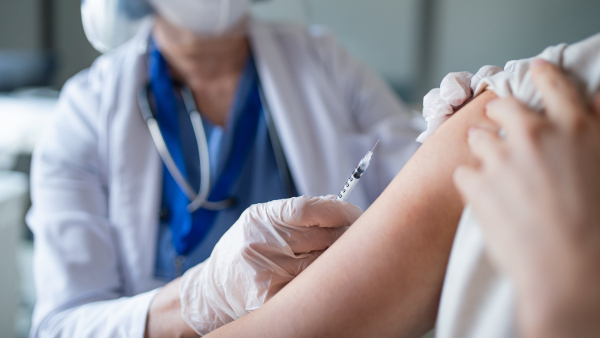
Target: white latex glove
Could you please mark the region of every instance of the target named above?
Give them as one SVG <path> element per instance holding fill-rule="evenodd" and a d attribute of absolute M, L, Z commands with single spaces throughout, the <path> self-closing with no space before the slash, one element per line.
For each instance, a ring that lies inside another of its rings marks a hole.
<path fill-rule="evenodd" d="M 222 237 L 207 260 L 186 272 L 180 282 L 180 295 L 183 319 L 199 334 L 203 335 L 245 315 L 258 308 L 267 301 L 307 267 L 341 236 L 344 231 L 363 213 L 360 208 L 350 203 L 335 200 L 335 196 L 319 197 L 310 197 L 303 196 L 253 205 L 246 210 L 237 221 Z"/>
<path fill-rule="evenodd" d="M 495 66 L 484 66 L 474 75 L 469 72 L 457 72 L 446 75 L 442 81 L 439 88 L 434 88 L 424 97 L 423 104 L 423 115 L 427 123 L 427 130 L 418 136 L 417 141 L 422 143 L 444 122 L 459 108 L 471 99 L 475 90 L 482 79 L 503 71 L 502 68 Z"/>

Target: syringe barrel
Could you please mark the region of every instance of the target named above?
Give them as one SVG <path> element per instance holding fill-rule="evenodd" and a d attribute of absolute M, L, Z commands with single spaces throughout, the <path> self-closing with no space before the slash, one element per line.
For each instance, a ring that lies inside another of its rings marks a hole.
<path fill-rule="evenodd" d="M 353 172 L 351 175 L 351 177 L 353 177 L 357 179 L 360 179 L 363 174 L 364 173 L 366 168 L 361 168 L 359 165 Z"/>
<path fill-rule="evenodd" d="M 364 172 L 360 167 L 357 167 L 353 172 L 338 195 L 337 200 L 340 200 L 345 201 L 349 196 L 351 192 L 354 188 L 357 183 Z"/>
<path fill-rule="evenodd" d="M 366 170 L 370 163 L 373 152 L 369 151 L 360 161 L 358 165 L 349 178 L 342 189 L 337 198 L 337 200 L 345 201 L 348 197 L 350 193 L 354 188 L 363 174 Z"/>
<path fill-rule="evenodd" d="M 372 156 L 373 153 L 370 151 L 362 158 L 357 167 L 357 170 L 361 170 L 362 171 L 361 174 L 362 176 L 362 172 L 366 171 L 366 170 L 370 163 Z"/>

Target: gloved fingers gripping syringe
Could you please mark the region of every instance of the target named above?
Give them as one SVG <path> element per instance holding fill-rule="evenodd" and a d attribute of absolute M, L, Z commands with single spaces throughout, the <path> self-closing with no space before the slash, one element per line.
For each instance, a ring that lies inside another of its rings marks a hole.
<path fill-rule="evenodd" d="M 351 175 L 338 195 L 337 200 L 345 201 L 349 196 L 351 192 L 360 179 L 363 174 L 366 170 L 370 163 L 373 152 L 379 141 L 379 138 L 372 150 L 367 153 L 360 161 L 358 165 Z"/>

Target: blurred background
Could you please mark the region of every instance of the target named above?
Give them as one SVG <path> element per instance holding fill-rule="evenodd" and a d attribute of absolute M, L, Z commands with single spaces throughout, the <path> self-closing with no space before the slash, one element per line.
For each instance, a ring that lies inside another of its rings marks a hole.
<path fill-rule="evenodd" d="M 443 76 L 452 71 L 477 71 L 480 66 L 487 64 L 504 65 L 507 61 L 536 55 L 549 45 L 575 42 L 600 31 L 600 1 L 595 0 L 299 0 L 264 0 L 253 4 L 254 16 L 272 20 L 285 20 L 326 26 L 335 32 L 341 42 L 357 57 L 378 71 L 400 97 L 418 109 L 424 94 L 430 89 L 438 86 Z M 0 0 L 0 337 L 27 337 L 32 310 L 35 303 L 31 266 L 33 239 L 24 222 L 24 216 L 29 205 L 28 177 L 31 153 L 40 135 L 53 117 L 53 110 L 60 88 L 69 77 L 90 65 L 99 54 L 86 40 L 81 23 L 80 0 Z"/>

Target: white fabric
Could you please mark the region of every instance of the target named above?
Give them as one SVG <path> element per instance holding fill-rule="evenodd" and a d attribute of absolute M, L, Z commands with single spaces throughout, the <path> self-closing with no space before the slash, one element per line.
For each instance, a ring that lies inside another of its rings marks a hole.
<path fill-rule="evenodd" d="M 161 161 L 139 110 L 137 100 L 138 89 L 147 82 L 147 47 L 149 32 L 147 28 L 123 46 L 100 57 L 91 68 L 80 73 L 66 83 L 57 106 L 57 119 L 35 151 L 32 168 L 32 206 L 27 222 L 35 235 L 34 267 L 38 300 L 33 317 L 32 338 L 43 332 L 53 332 L 53 337 L 68 332 L 77 337 L 92 336 L 107 332 L 113 337 L 131 337 L 130 332 L 143 332 L 146 310 L 151 298 L 139 295 L 163 285 L 164 281 L 153 279 L 155 263 L 162 176 Z M 249 35 L 257 69 L 296 186 L 301 194 L 315 196 L 337 193 L 362 156 L 380 139 L 368 172 L 362 178 L 348 201 L 364 209 L 379 195 L 418 147 L 414 140 L 419 132 L 411 127 L 411 114 L 377 76 L 353 58 L 326 32 L 292 24 L 268 24 L 251 21 Z M 132 309 L 117 316 L 110 316 L 120 307 Z M 112 320 L 95 320 L 98 316 Z"/>
<path fill-rule="evenodd" d="M 484 251 L 484 238 L 480 228 L 470 209 L 465 208 L 454 242 L 444 283 L 439 310 L 436 331 L 437 338 L 513 337 L 517 336 L 514 318 L 514 290 L 509 280 L 498 273 Z M 580 42 L 569 46 L 564 44 L 548 48 L 536 58 L 543 58 L 560 66 L 575 81 L 581 85 L 582 92 L 590 98 L 600 90 L 600 33 Z M 474 93 L 479 94 L 485 89 L 492 90 L 500 97 L 507 97 L 511 95 L 534 109 L 541 110 L 543 106 L 540 94 L 533 84 L 528 70 L 531 59 L 507 62 L 506 71 L 484 79 Z"/>
<path fill-rule="evenodd" d="M 423 104 L 423 115 L 427 124 L 426 130 L 418 136 L 417 142 L 423 142 L 458 109 L 465 104 L 471 99 L 476 88 L 483 79 L 502 71 L 501 67 L 487 65 L 483 67 L 475 74 L 468 72 L 458 72 L 450 73 L 444 77 L 439 88 L 434 88 L 424 97 Z"/>
<path fill-rule="evenodd" d="M 200 335 L 204 335 L 259 308 L 315 260 L 344 233 L 347 228 L 362 214 L 362 210 L 353 204 L 336 200 L 334 195 L 324 197 L 308 197 L 304 196 L 252 205 L 243 213 L 239 219 L 222 237 L 207 260 L 186 272 L 181 280 L 180 293 L 183 319 Z"/>

